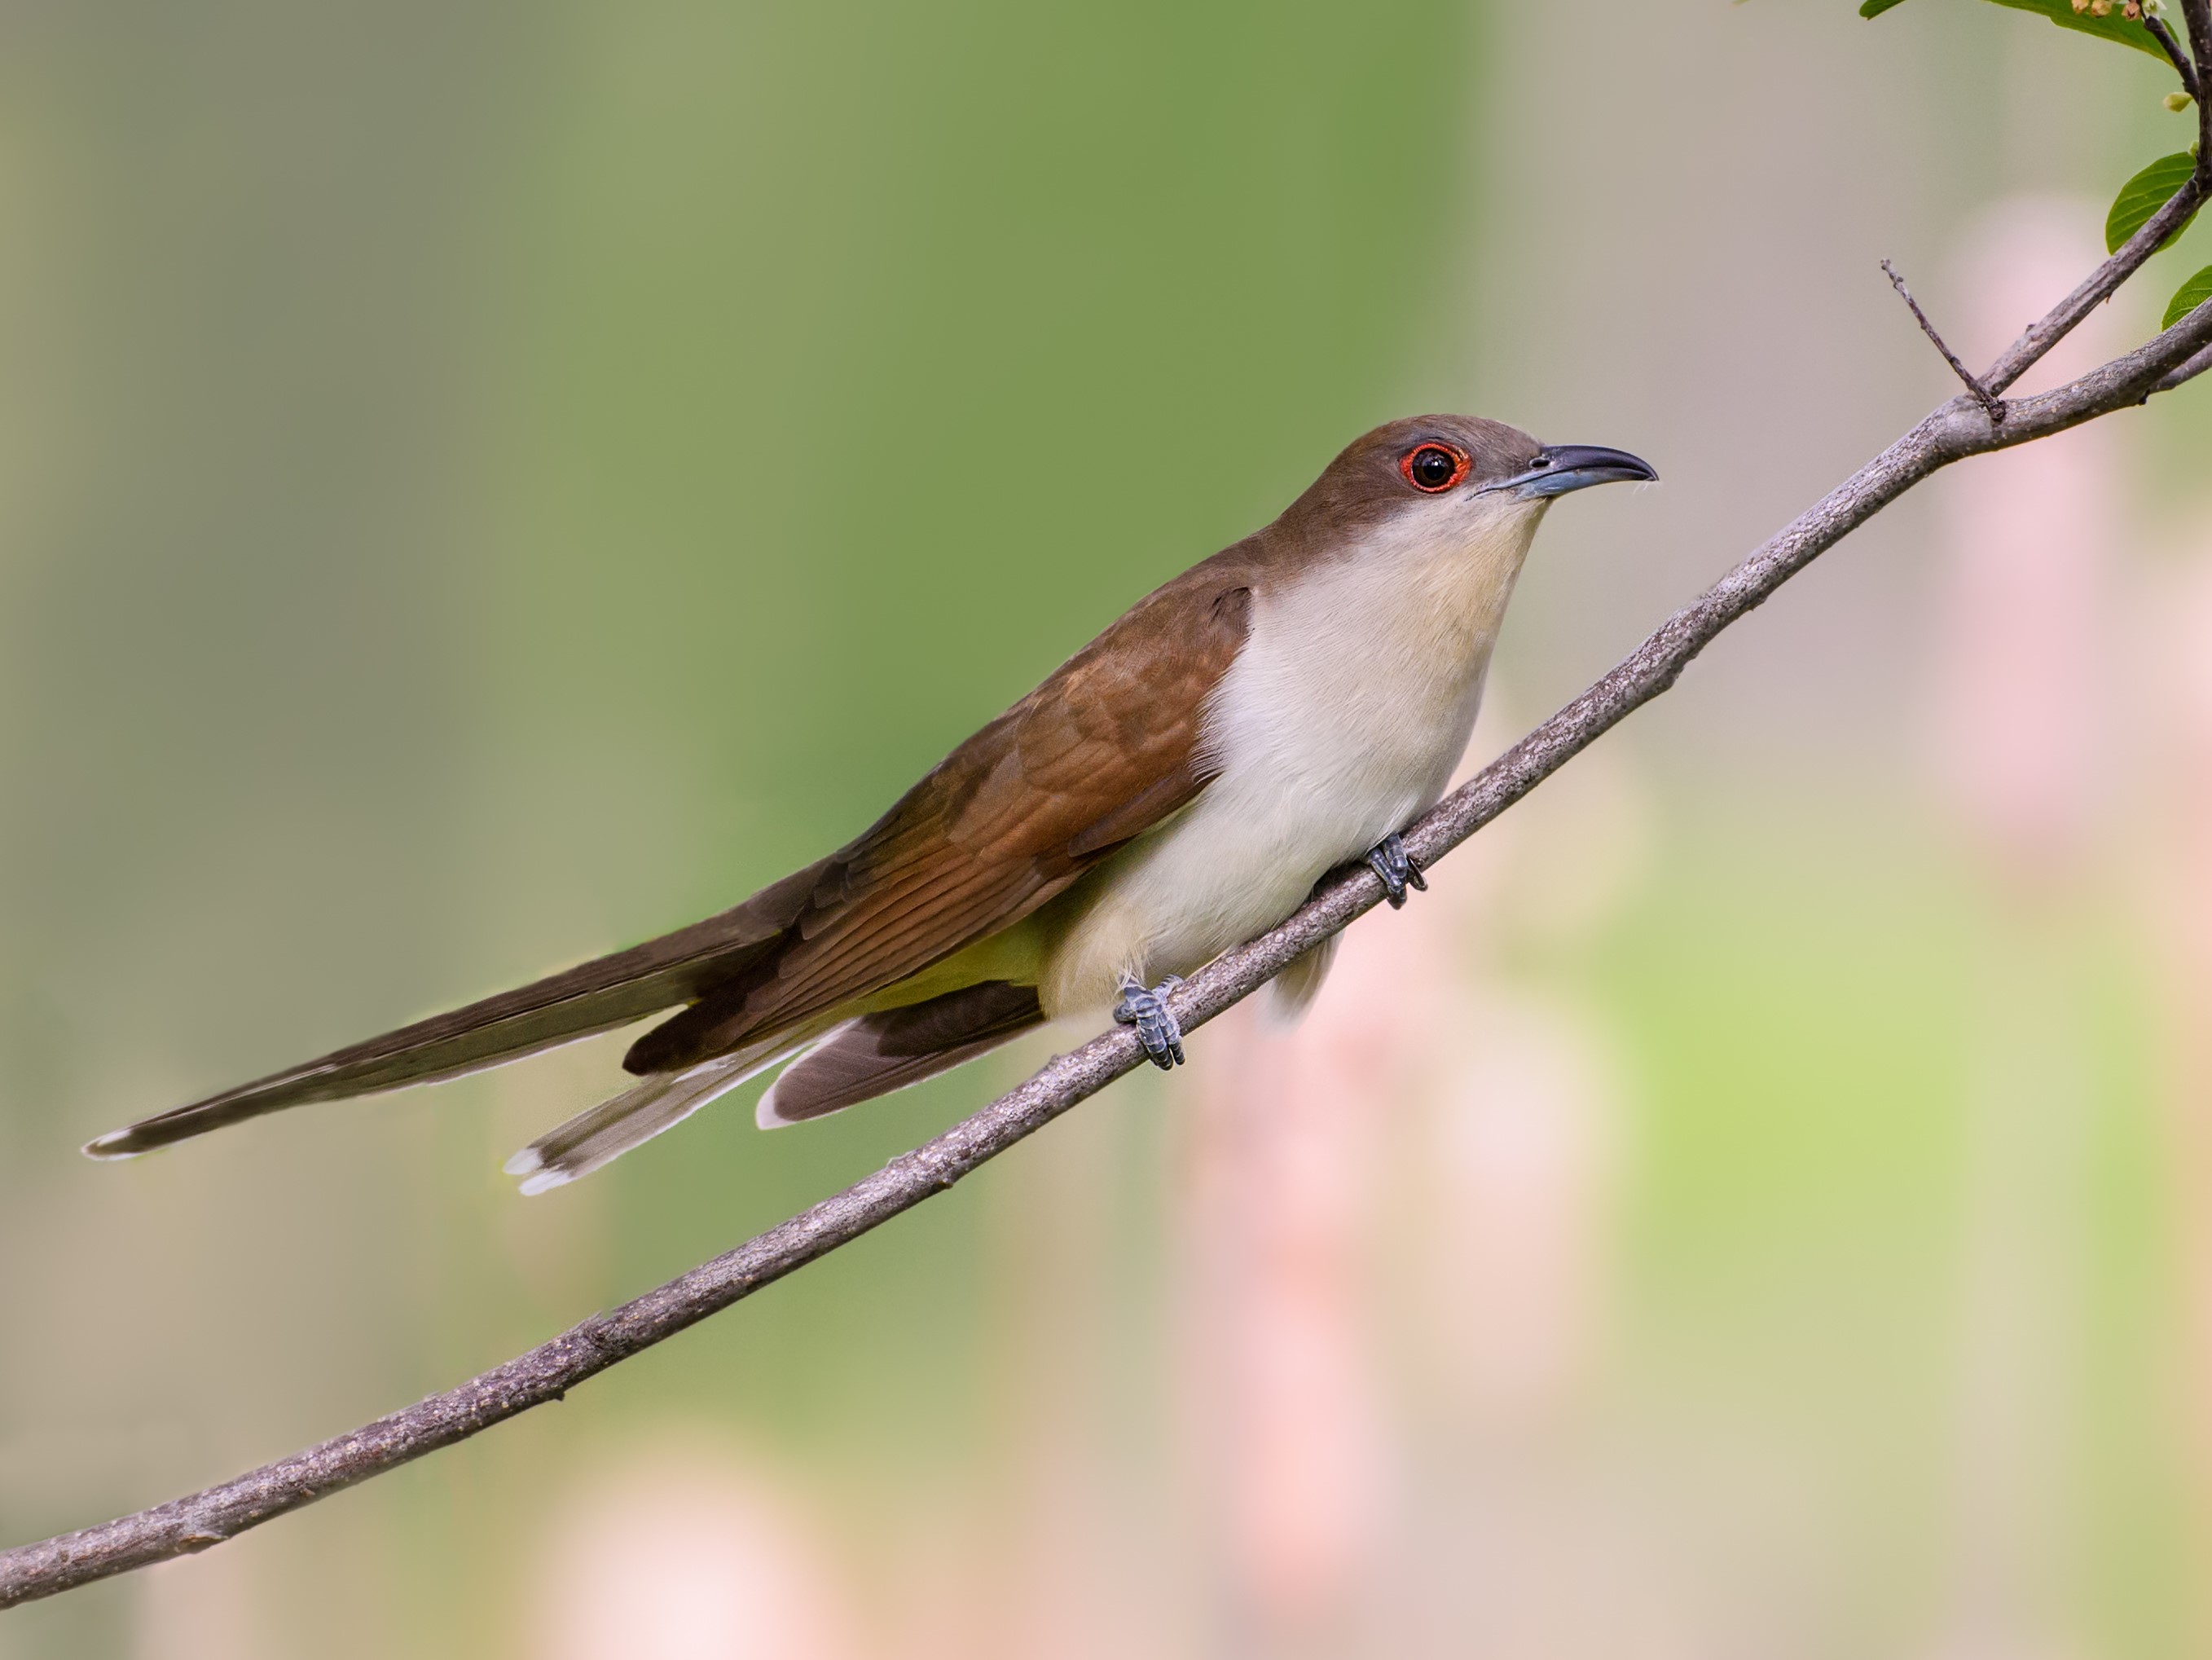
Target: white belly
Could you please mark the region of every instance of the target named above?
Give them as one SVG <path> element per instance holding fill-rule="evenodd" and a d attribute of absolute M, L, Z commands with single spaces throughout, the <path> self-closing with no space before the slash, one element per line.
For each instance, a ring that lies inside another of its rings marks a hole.
<path fill-rule="evenodd" d="M 1126 976 L 1152 984 L 1166 973 L 1184 974 L 1286 917 L 1325 871 L 1358 858 L 1438 800 L 1471 735 L 1496 627 L 1534 523 L 1532 515 L 1490 549 L 1384 549 L 1308 577 L 1285 593 L 1256 599 L 1250 639 L 1209 702 L 1206 747 L 1221 769 L 1189 810 L 1115 856 L 1055 905 L 1042 965 L 1042 1001 L 1054 1016 L 1106 1006 Z"/>

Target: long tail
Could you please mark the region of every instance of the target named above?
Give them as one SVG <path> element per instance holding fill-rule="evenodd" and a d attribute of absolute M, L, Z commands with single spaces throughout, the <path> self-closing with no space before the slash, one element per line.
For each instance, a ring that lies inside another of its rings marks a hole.
<path fill-rule="evenodd" d="M 661 938 L 388 1033 L 100 1136 L 83 1149 L 94 1158 L 125 1158 L 294 1105 L 380 1092 L 413 1084 L 454 1078 L 620 1026 L 698 998 L 774 948 L 810 893 L 824 865 L 798 872 L 726 912 Z"/>

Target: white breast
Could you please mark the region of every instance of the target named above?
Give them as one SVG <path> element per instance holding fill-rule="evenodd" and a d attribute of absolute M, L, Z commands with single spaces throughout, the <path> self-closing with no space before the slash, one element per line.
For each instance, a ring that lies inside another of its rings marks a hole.
<path fill-rule="evenodd" d="M 1220 772 L 1187 812 L 1135 843 L 1096 874 L 1043 963 L 1043 1003 L 1055 1015 L 1106 1005 L 1126 974 L 1152 983 L 1166 973 L 1185 973 L 1289 915 L 1324 871 L 1358 857 L 1438 800 L 1470 735 L 1498 623 L 1542 508 L 1504 502 L 1474 520 L 1389 526 L 1369 544 L 1255 600 L 1249 642 L 1211 698 L 1203 743 Z"/>

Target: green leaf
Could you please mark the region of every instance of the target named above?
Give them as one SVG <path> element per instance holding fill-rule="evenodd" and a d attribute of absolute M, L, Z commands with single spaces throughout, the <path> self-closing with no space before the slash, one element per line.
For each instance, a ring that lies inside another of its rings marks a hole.
<path fill-rule="evenodd" d="M 2191 152 L 2179 152 L 2154 161 L 2124 185 L 2110 209 L 2106 231 L 2108 253 L 2116 252 L 2131 237 L 2188 181 L 2195 168 L 2195 157 Z M 2161 246 L 2168 246 L 2196 217 L 2193 212 Z"/>
<path fill-rule="evenodd" d="M 2123 0 L 2115 0 L 2106 15 L 2100 17 L 2089 11 L 2075 11 L 2071 0 L 1993 0 L 1994 3 L 2039 14 L 2057 26 L 2133 47 L 2166 61 L 2166 54 L 2140 21 L 2130 21 L 2124 15 Z M 1858 11 L 1863 17 L 1875 17 L 1901 3 L 1903 0 L 1864 0 Z"/>
<path fill-rule="evenodd" d="M 2169 305 L 2160 326 L 2161 330 L 2170 328 L 2208 300 L 2212 300 L 2212 265 L 2208 265 L 2189 278 L 2176 293 Z"/>

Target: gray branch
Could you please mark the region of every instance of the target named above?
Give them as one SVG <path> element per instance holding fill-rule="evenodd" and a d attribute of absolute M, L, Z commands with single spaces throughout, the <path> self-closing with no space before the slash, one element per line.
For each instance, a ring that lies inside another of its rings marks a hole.
<path fill-rule="evenodd" d="M 1135 1036 L 1119 1027 L 1053 1061 L 1018 1088 L 852 1187 L 687 1274 L 453 1389 L 226 1483 L 124 1517 L 0 1554 L 0 1608 L 200 1550 L 538 1407 L 860 1237 L 950 1186 L 1142 1063 Z M 2142 348 L 2053 392 L 2011 403 L 2001 426 L 1970 396 L 1947 402 L 1670 619 L 1604 676 L 1407 830 L 1407 851 L 1427 868 L 1634 710 L 1668 690 L 1703 649 L 1818 556 L 1915 485 L 1952 462 L 2049 435 L 2145 400 L 2212 352 L 2212 301 Z M 1208 1022 L 1379 902 L 1382 882 L 1363 866 L 1337 874 L 1285 924 L 1222 957 L 1185 982 L 1169 1000 L 1187 1031 Z M 2048 343 L 2065 333 L 2071 298 L 2025 337 Z M 1983 382 L 2001 388 L 2041 351 L 2014 364 L 2024 341 Z M 2106 268 L 2138 265 L 2137 237 Z M 2118 287 L 2101 275 L 2076 294 Z"/>

